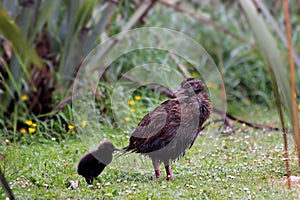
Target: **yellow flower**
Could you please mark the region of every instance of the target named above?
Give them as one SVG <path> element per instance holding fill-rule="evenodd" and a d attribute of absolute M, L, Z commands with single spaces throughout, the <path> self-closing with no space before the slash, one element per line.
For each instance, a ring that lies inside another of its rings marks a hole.
<path fill-rule="evenodd" d="M 139 101 L 140 99 L 141 101 L 141 96 L 135 96 L 135 100 Z"/>
<path fill-rule="evenodd" d="M 87 123 L 86 121 L 82 121 L 81 125 L 83 128 L 86 127 Z"/>
<path fill-rule="evenodd" d="M 196 78 L 200 77 L 199 76 L 199 72 L 193 71 L 191 73 L 191 77 Z"/>
<path fill-rule="evenodd" d="M 218 85 L 216 83 L 208 82 L 207 85 L 208 88 L 214 89 L 218 89 Z"/>
<path fill-rule="evenodd" d="M 28 128 L 29 133 L 31 133 L 31 134 L 35 132 L 37 130 L 34 128 L 30 128 L 32 127 Z"/>
<path fill-rule="evenodd" d="M 26 124 L 30 126 L 33 124 L 32 120 L 26 120 L 25 123 Z"/>
<path fill-rule="evenodd" d="M 125 121 L 128 122 L 131 120 L 130 117 L 125 117 Z"/>
<path fill-rule="evenodd" d="M 30 126 L 35 127 L 38 125 L 36 123 L 31 123 L 33 124 Z"/>
<path fill-rule="evenodd" d="M 300 110 L 300 102 L 298 105 L 298 110 Z"/>
<path fill-rule="evenodd" d="M 245 104 L 249 106 L 250 104 L 251 106 L 251 101 L 247 99 L 245 102 Z"/>
<path fill-rule="evenodd" d="M 24 101 L 28 100 L 28 96 L 25 94 L 24 94 L 21 96 L 21 100 Z"/>
<path fill-rule="evenodd" d="M 135 104 L 134 100 L 131 100 L 127 103 L 132 106 L 133 105 Z"/>
<path fill-rule="evenodd" d="M 21 128 L 20 131 L 22 134 L 26 134 L 27 132 L 25 128 Z"/>
<path fill-rule="evenodd" d="M 72 125 L 68 125 L 68 129 L 71 130 L 73 130 L 75 127 Z"/>
<path fill-rule="evenodd" d="M 131 111 L 132 112 L 136 112 L 136 109 L 132 108 Z"/>

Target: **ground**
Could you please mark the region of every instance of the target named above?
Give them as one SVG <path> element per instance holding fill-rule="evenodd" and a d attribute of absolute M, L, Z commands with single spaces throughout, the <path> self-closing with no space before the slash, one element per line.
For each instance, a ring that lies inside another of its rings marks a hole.
<path fill-rule="evenodd" d="M 230 134 L 218 134 L 219 124 L 212 124 L 196 141 L 194 145 L 185 156 L 172 164 L 175 180 L 166 182 L 164 169 L 161 164 L 163 177 L 159 179 L 153 179 L 154 173 L 151 162 L 148 158 L 135 154 L 131 154 L 114 160 L 95 181 L 93 186 L 88 186 L 83 179 L 76 172 L 77 163 L 82 155 L 88 151 L 88 147 L 79 139 L 71 139 L 59 142 L 51 141 L 42 143 L 36 142 L 26 145 L 20 145 L 12 143 L 0 146 L 0 151 L 5 154 L 6 160 L 2 166 L 17 199 L 59 199 L 103 199 L 226 199 L 297 199 L 299 191 L 297 184 L 294 184 L 292 189 L 288 190 L 285 183 L 285 169 L 283 153 L 283 141 L 281 132 L 256 130 L 241 126 L 234 132 Z M 295 176 L 297 167 L 294 145 L 291 134 L 289 137 L 289 145 L 291 160 L 290 164 L 292 172 Z M 70 180 L 74 181 L 79 180 L 79 185 L 74 189 L 68 186 Z M 118 146 L 119 142 L 113 138 L 109 139 Z M 107 128 L 113 135 L 117 130 Z M 4 192 L 0 190 L 0 197 L 4 199 Z"/>

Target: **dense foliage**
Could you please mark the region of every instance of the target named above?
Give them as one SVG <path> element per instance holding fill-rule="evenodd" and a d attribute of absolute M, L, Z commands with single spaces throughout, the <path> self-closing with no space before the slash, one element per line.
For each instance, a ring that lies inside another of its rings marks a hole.
<path fill-rule="evenodd" d="M 53 135 L 70 132 L 68 126 L 72 124 L 71 109 L 68 101 L 62 105 L 59 103 L 72 95 L 72 81 L 81 63 L 87 54 L 99 43 L 109 36 L 116 34 L 128 27 L 163 27 L 182 32 L 199 42 L 209 53 L 221 72 L 225 83 L 229 112 L 235 113 L 242 107 L 258 104 L 272 108 L 275 104 L 268 69 L 260 51 L 256 45 L 246 20 L 237 3 L 233 1 L 214 1 L 210 3 L 206 1 L 197 2 L 191 1 L 174 4 L 166 3 L 166 1 L 156 2 L 153 6 L 143 12 L 147 15 L 137 15 L 137 11 L 144 5 L 138 1 L 120 1 L 118 5 L 111 1 L 87 1 L 2 1 L 2 20 L 10 23 L 1 25 L 1 61 L 0 65 L 1 75 L 0 89 L 1 93 L 0 121 L 2 136 L 18 140 L 24 136 L 23 132 L 37 132 L 41 133 L 49 138 Z M 172 65 L 176 71 L 176 64 L 165 51 L 154 49 L 150 50 L 139 50 L 126 54 L 114 61 L 101 82 L 99 87 L 106 98 L 97 101 L 101 115 L 106 117 L 106 122 L 113 123 L 113 119 L 110 113 L 110 93 L 114 82 L 124 73 L 138 65 L 151 62 Z M 277 1 L 267 1 L 266 5 L 272 9 L 273 17 L 280 29 L 284 31 L 283 14 Z M 299 12 L 294 6 L 291 11 L 294 44 L 298 44 L 300 39 L 298 32 Z M 270 29 L 277 41 L 285 60 L 287 55 L 285 46 L 270 23 Z M 158 95 L 144 88 L 136 92 L 148 98 Z M 180 60 L 187 68 L 193 76 L 198 76 L 188 62 Z M 32 53 L 25 54 L 34 48 L 39 59 Z M 27 45 L 21 47 L 15 45 L 21 42 Z M 298 45 L 294 45 L 296 53 L 299 53 Z M 28 125 L 28 120 L 37 126 Z M 300 65 L 296 65 L 298 70 Z M 55 109 L 59 105 L 59 109 Z"/>

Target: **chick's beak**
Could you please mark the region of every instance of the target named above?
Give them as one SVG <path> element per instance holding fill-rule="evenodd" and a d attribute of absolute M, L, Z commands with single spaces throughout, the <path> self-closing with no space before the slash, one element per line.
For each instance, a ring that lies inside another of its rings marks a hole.
<path fill-rule="evenodd" d="M 179 88 L 178 89 L 174 91 L 174 95 L 175 97 L 182 96 L 185 94 L 185 89 L 184 89 L 181 87 Z"/>
<path fill-rule="evenodd" d="M 115 151 L 122 151 L 120 149 L 115 147 L 114 150 Z"/>

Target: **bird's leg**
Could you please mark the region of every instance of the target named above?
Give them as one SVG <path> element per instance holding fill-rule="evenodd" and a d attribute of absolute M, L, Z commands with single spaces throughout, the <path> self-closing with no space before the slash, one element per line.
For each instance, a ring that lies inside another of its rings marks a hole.
<path fill-rule="evenodd" d="M 169 163 L 165 163 L 165 167 L 167 176 L 167 180 L 173 180 L 174 178 L 170 167 Z"/>
<path fill-rule="evenodd" d="M 157 178 L 161 177 L 161 173 L 159 167 L 158 159 L 154 158 L 152 158 L 153 168 L 154 166 L 155 174 L 156 178 Z"/>
<path fill-rule="evenodd" d="M 91 176 L 87 177 L 85 177 L 86 182 L 90 185 L 93 184 L 93 177 Z"/>

